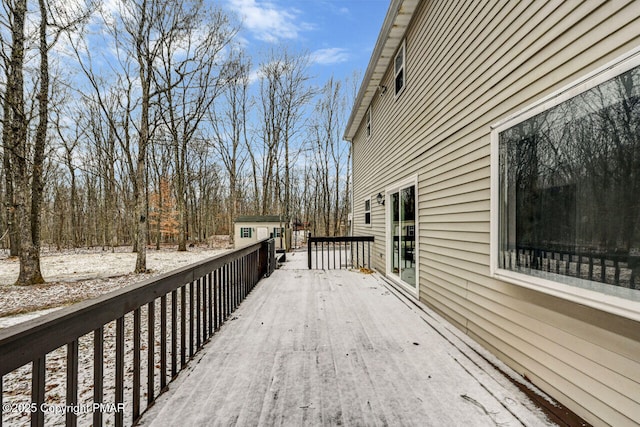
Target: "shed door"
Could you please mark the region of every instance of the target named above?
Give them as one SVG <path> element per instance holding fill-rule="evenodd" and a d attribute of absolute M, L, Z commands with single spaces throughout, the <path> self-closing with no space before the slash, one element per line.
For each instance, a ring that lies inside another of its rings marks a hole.
<path fill-rule="evenodd" d="M 270 235 L 269 231 L 267 227 L 258 227 L 257 230 L 257 239 L 260 240 L 265 239 L 270 237 Z"/>

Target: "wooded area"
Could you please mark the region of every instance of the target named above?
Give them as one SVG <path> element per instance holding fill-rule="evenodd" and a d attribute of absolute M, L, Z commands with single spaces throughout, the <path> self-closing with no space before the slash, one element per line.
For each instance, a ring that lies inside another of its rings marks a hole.
<path fill-rule="evenodd" d="M 213 235 L 228 234 L 233 239 L 233 219 L 238 215 L 269 214 L 309 224 L 315 235 L 345 234 L 349 206 L 350 146 L 341 139 L 347 113 L 355 94 L 356 75 L 347 81 L 330 79 L 321 88 L 311 82 L 309 55 L 280 45 L 261 58 L 252 58 L 243 51 L 238 33 L 241 23 L 221 8 L 199 0 L 119 0 L 110 2 L 49 0 L 3 0 L 0 13 L 2 132 L 0 247 L 20 258 L 21 270 L 17 284 L 42 283 L 38 257 L 43 244 L 59 248 L 130 245 L 138 252 L 135 272 L 146 271 L 146 246 L 170 243 L 185 251 L 189 243 L 206 243 Z"/>

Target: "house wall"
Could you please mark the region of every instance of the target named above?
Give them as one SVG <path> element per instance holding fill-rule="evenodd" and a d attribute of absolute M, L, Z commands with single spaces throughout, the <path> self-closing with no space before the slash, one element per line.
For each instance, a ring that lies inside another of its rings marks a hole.
<path fill-rule="evenodd" d="M 385 207 L 375 202 L 375 195 L 397 182 L 418 175 L 420 299 L 497 355 L 510 366 L 594 425 L 636 425 L 640 420 L 640 323 L 489 277 L 490 240 L 490 126 L 640 45 L 640 1 L 580 2 L 448 1 L 421 1 L 406 34 L 406 88 L 396 100 L 392 74 L 388 72 L 382 83 L 389 90 L 372 101 L 372 136 L 365 137 L 364 120 L 354 138 L 354 235 L 375 235 L 372 267 L 385 272 Z M 371 225 L 364 225 L 364 199 L 371 197 Z"/>

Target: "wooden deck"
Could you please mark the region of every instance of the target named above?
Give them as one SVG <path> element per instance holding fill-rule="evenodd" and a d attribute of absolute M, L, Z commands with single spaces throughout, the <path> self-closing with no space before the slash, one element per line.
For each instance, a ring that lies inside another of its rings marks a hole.
<path fill-rule="evenodd" d="M 235 319 L 226 323 L 194 361 L 146 413 L 139 424 L 147 426 L 193 425 L 356 425 L 481 426 L 552 425 L 517 387 L 468 346 L 466 339 L 437 316 L 414 305 L 378 276 L 342 270 L 325 271 L 307 270 L 305 254 L 295 253 L 283 267 L 259 284 L 234 314 Z"/>

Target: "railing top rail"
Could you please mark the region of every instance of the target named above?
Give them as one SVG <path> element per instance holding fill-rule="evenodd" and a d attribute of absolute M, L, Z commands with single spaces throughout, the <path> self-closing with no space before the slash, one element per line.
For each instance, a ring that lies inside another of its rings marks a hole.
<path fill-rule="evenodd" d="M 108 323 L 188 283 L 192 282 L 225 265 L 258 250 L 269 238 L 233 251 L 221 254 L 199 262 L 123 288 L 90 300 L 84 301 L 0 331 L 0 377 L 36 358 L 91 332 Z"/>
<path fill-rule="evenodd" d="M 335 236 L 337 237 L 329 236 L 320 237 L 318 236 L 313 236 L 309 238 L 310 242 L 366 242 L 374 242 L 374 236 Z"/>

